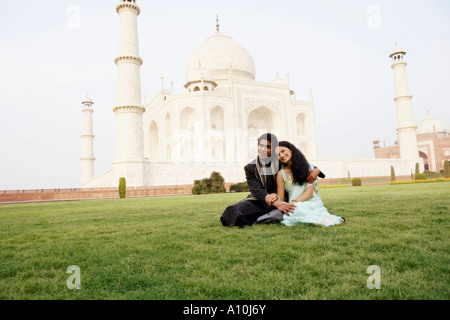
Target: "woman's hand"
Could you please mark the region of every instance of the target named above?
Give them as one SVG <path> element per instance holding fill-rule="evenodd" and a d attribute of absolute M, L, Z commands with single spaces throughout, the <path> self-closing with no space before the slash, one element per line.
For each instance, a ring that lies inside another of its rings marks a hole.
<path fill-rule="evenodd" d="M 280 200 L 273 202 L 273 206 L 284 213 L 289 217 L 291 212 L 292 214 L 295 208 L 295 204 L 291 203 L 283 202 L 285 201 L 278 201 Z"/>
<path fill-rule="evenodd" d="M 282 201 L 278 200 L 276 201 L 275 201 L 271 204 L 275 207 L 277 207 L 281 205 Z"/>

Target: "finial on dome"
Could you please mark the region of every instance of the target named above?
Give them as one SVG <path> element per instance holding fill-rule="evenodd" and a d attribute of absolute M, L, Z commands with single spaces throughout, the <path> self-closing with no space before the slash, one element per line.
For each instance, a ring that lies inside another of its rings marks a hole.
<path fill-rule="evenodd" d="M 218 15 L 216 13 L 216 31 L 219 32 L 220 27 Z"/>

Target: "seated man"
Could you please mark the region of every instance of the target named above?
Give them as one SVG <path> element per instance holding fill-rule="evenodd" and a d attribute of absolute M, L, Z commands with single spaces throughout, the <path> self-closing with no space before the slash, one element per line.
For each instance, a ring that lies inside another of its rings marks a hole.
<path fill-rule="evenodd" d="M 242 227 L 249 226 L 255 223 L 280 223 L 283 219 L 283 214 L 288 214 L 294 210 L 295 206 L 292 204 L 277 201 L 275 206 L 275 201 L 278 200 L 277 192 L 276 175 L 279 169 L 279 161 L 275 154 L 275 149 L 278 145 L 278 140 L 276 136 L 270 133 L 267 133 L 258 138 L 258 157 L 244 167 L 248 186 L 251 193 L 248 197 L 240 202 L 226 208 L 220 219 L 223 226 L 237 226 Z M 315 167 L 310 173 L 307 181 L 312 182 L 316 180 L 318 176 L 324 179 L 325 175 L 320 170 Z"/>

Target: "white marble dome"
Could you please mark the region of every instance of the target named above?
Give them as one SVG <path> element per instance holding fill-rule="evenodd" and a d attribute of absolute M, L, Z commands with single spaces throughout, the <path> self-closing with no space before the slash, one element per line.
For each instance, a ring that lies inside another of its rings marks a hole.
<path fill-rule="evenodd" d="M 418 126 L 416 133 L 419 134 L 424 134 L 436 132 L 437 133 L 446 133 L 446 126 L 440 121 L 428 113 L 424 120 L 422 120 L 420 124 Z"/>
<path fill-rule="evenodd" d="M 218 30 L 214 35 L 208 38 L 195 49 L 190 55 L 186 64 L 186 78 L 187 82 L 200 79 L 193 79 L 198 76 L 198 67 L 205 68 L 212 76 L 214 81 L 226 80 L 230 78 L 230 65 L 231 67 L 231 75 L 234 79 L 247 80 L 255 80 L 255 66 L 253 58 L 245 48 L 230 37 L 223 34 Z"/>

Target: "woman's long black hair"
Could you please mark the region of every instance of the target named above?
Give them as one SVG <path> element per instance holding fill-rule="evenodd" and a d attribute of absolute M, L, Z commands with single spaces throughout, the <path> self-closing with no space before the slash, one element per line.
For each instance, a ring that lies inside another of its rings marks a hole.
<path fill-rule="evenodd" d="M 294 183 L 303 184 L 306 180 L 309 174 L 310 168 L 309 164 L 306 158 L 301 151 L 297 148 L 291 143 L 287 141 L 280 141 L 279 144 L 280 147 L 285 147 L 291 150 L 292 154 L 292 164 L 291 171 L 292 169 Z"/>

